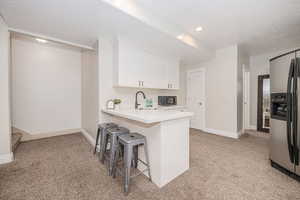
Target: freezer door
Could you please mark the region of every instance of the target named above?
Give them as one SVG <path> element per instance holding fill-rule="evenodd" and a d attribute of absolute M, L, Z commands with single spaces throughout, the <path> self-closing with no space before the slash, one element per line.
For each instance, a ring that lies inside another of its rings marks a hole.
<path fill-rule="evenodd" d="M 270 131 L 271 135 L 270 148 L 270 159 L 281 166 L 294 173 L 294 164 L 291 162 L 289 152 L 287 138 L 287 121 L 273 118 L 271 118 L 270 123 Z M 295 58 L 295 54 L 289 54 L 284 56 L 283 56 L 274 60 L 270 61 L 270 85 L 271 93 L 286 93 L 287 91 L 288 75 L 291 63 L 291 61 Z"/>
<path fill-rule="evenodd" d="M 300 77 L 298 77 L 298 130 L 297 134 L 295 138 L 296 142 L 295 141 L 296 149 L 294 150 L 298 153 L 295 153 L 295 173 L 300 176 L 300 157 L 299 153 L 300 145 L 300 113 Z M 299 71 L 300 71 L 300 51 L 298 52 L 297 53 L 297 58 L 296 58 Z"/>
<path fill-rule="evenodd" d="M 291 60 L 295 58 L 295 54 L 293 53 L 286 55 L 278 58 L 274 60 L 270 61 L 270 92 L 273 93 L 285 93 L 287 90 L 287 84 L 289 69 L 291 61 Z"/>

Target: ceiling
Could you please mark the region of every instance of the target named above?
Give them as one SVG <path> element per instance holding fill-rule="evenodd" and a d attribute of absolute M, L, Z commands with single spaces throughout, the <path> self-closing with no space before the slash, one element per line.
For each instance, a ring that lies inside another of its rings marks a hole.
<path fill-rule="evenodd" d="M 6 22 L 11 29 L 34 33 L 40 36 L 41 35 L 82 45 L 93 46 L 99 37 L 121 36 L 133 41 L 133 43 L 163 56 L 175 57 L 180 60 L 184 64 L 192 64 L 208 58 L 212 55 L 212 51 L 203 47 L 195 48 L 182 42 L 174 37 L 170 37 L 170 34 L 145 23 L 133 17 L 103 1 L 99 0 L 56 0 L 46 1 L 28 0 L 24 1 L 14 0 L 0 0 L 0 12 L 4 17 Z"/>
<path fill-rule="evenodd" d="M 189 33 L 201 43 L 214 49 L 228 46 L 234 44 L 239 44 L 243 46 L 250 55 L 258 54 L 273 50 L 284 49 L 291 47 L 300 46 L 300 0 L 261 0 L 257 1 L 253 0 L 176 0 L 169 1 L 153 0 L 135 0 L 137 4 L 146 8 L 162 18 L 166 19 L 175 24 L 187 33 Z M 199 33 L 195 32 L 195 28 L 202 25 L 203 31 Z"/>
<path fill-rule="evenodd" d="M 99 36 L 109 36 L 120 35 L 132 40 L 137 44 L 161 54 L 180 58 L 184 64 L 193 64 L 206 59 L 213 55 L 214 50 L 234 44 L 239 44 L 251 55 L 293 47 L 300 46 L 300 0 L 262 0 L 258 1 L 248 0 L 175 0 L 170 1 L 154 0 L 54 0 L 48 1 L 28 0 L 24 1 L 14 0 L 0 0 L 0 12 L 4 17 L 9 27 L 64 40 L 82 45 L 91 46 L 95 43 Z M 182 33 L 187 34 L 196 45 L 190 45 L 175 38 Z M 197 33 L 194 29 L 198 26 L 203 26 L 203 31 Z"/>

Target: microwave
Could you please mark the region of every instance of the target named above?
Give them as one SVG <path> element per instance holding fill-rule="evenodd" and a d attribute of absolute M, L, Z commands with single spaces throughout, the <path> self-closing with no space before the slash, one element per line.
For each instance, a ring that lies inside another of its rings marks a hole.
<path fill-rule="evenodd" d="M 177 105 L 177 96 L 158 96 L 158 105 L 163 106 L 170 106 Z"/>

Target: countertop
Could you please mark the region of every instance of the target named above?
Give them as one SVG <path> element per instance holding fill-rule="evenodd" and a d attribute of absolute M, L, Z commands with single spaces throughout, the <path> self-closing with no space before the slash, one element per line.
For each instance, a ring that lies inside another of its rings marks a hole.
<path fill-rule="evenodd" d="M 169 106 L 158 106 L 158 110 L 173 110 L 186 111 L 187 110 L 187 106 L 183 105 L 173 105 Z"/>
<path fill-rule="evenodd" d="M 177 119 L 190 117 L 194 116 L 192 112 L 173 110 L 140 110 L 128 109 L 122 110 L 124 109 L 116 110 L 102 109 L 102 112 L 113 115 L 137 121 L 148 124 Z"/>

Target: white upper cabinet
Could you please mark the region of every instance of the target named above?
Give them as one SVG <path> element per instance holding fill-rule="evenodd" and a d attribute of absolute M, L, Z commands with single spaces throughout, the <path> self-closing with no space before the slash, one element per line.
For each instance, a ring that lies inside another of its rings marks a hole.
<path fill-rule="evenodd" d="M 114 54 L 114 70 L 115 74 L 114 85 L 118 87 L 139 87 L 143 88 L 166 89 L 179 89 L 179 62 L 176 60 L 163 58 L 152 54 L 140 48 L 134 46 L 128 42 L 120 39 L 115 43 Z"/>
<path fill-rule="evenodd" d="M 168 90 L 169 89 L 177 89 L 181 88 L 179 86 L 180 75 L 179 62 L 175 62 L 171 65 L 167 66 L 168 85 L 167 83 Z"/>
<path fill-rule="evenodd" d="M 142 87 L 142 82 L 145 78 L 145 74 L 143 71 L 143 66 L 141 65 L 144 61 L 145 59 L 143 54 L 139 51 L 138 50 L 127 45 L 126 46 L 122 44 L 121 46 L 120 43 L 117 47 L 117 51 L 114 52 L 115 55 L 116 53 L 117 61 L 115 64 L 117 78 L 116 79 L 116 86 L 127 87 Z"/>

